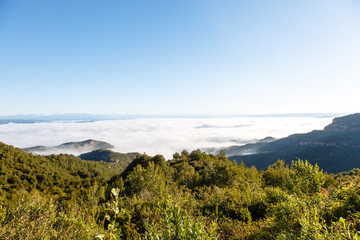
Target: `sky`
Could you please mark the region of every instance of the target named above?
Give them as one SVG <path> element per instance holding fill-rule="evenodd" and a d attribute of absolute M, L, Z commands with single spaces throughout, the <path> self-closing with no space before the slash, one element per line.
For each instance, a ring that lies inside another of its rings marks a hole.
<path fill-rule="evenodd" d="M 359 112 L 360 93 L 360 0 L 311 0 L 293 1 L 185 0 L 177 1 L 153 0 L 121 1 L 65 0 L 61 1 L 43 0 L 32 1 L 0 0 L 0 100 L 2 104 L 0 115 L 72 113 L 114 114 L 251 114 L 320 112 L 339 113 L 350 113 Z"/>

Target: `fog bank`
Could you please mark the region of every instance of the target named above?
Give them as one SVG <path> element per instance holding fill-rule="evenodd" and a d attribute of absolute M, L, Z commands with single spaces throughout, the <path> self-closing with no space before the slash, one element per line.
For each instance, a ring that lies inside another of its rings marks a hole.
<path fill-rule="evenodd" d="M 123 152 L 135 152 L 146 153 L 150 155 L 163 154 L 166 158 L 170 158 L 173 153 L 181 151 L 186 148 L 189 151 L 199 148 L 204 148 L 225 147 L 235 145 L 241 145 L 261 139 L 270 136 L 277 138 L 285 137 L 294 133 L 304 133 L 309 131 L 322 129 L 331 122 L 333 118 L 295 117 L 240 117 L 236 118 L 164 118 L 113 120 L 89 122 L 45 122 L 26 124 L 20 124 L 12 123 L 0 125 L 0 141 L 21 148 L 36 146 L 40 145 L 47 146 L 55 146 L 66 142 L 81 141 L 88 139 L 94 139 L 107 142 L 115 146 L 114 151 Z M 63 152 L 77 155 L 83 152 L 63 151 Z"/>

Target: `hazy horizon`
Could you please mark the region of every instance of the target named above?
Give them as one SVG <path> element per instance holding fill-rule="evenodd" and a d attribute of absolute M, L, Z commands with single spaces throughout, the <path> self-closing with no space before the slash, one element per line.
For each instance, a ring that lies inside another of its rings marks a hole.
<path fill-rule="evenodd" d="M 273 112 L 275 113 L 266 113 L 248 114 L 244 113 L 223 114 L 207 114 L 185 113 L 163 114 L 151 114 L 129 113 L 114 113 L 108 114 L 86 113 L 55 113 L 51 114 L 33 113 L 23 114 L 21 113 L 9 115 L 0 115 L 0 119 L 14 119 L 39 120 L 43 119 L 54 120 L 67 120 L 65 119 L 74 120 L 106 120 L 126 118 L 189 118 L 206 118 L 229 117 L 270 117 L 274 116 L 279 117 L 334 117 L 347 115 L 354 113 L 334 112 L 301 112 L 297 113 L 291 112 L 279 113 Z"/>
<path fill-rule="evenodd" d="M 114 151 L 123 152 L 144 152 L 150 155 L 161 154 L 168 158 L 174 153 L 185 149 L 189 151 L 197 149 L 212 148 L 219 148 L 255 142 L 266 137 L 282 138 L 295 133 L 303 133 L 315 130 L 320 130 L 332 122 L 333 117 L 246 117 L 222 118 L 146 118 L 115 120 L 103 120 L 86 122 L 68 121 L 55 121 L 30 123 L 16 123 L 0 124 L 0 138 L 2 142 L 22 148 L 37 146 L 56 146 L 66 142 L 81 141 L 91 139 L 107 142 L 115 146 Z M 72 149 L 68 151 L 49 152 L 46 154 L 69 153 L 77 155 L 83 153 Z"/>

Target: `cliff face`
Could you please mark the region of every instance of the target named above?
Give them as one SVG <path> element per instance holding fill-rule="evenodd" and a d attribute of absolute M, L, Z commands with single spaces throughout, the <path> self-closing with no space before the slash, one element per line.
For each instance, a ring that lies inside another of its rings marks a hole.
<path fill-rule="evenodd" d="M 336 131 L 340 132 L 349 131 L 360 131 L 360 113 L 357 113 L 343 117 L 335 118 L 331 124 L 324 128 L 324 131 Z"/>

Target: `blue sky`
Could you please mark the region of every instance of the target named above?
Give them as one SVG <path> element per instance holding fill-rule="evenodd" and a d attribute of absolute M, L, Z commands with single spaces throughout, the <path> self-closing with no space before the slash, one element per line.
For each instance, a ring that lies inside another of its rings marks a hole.
<path fill-rule="evenodd" d="M 193 1 L 94 1 L 90 0 L 36 1 L 0 0 L 0 100 L 3 104 L 0 115 L 25 114 L 81 113 L 104 114 L 243 114 L 318 112 L 346 113 L 359 112 L 360 94 L 360 2 L 348 0 L 260 1 L 218 1 L 211 0 Z"/>

